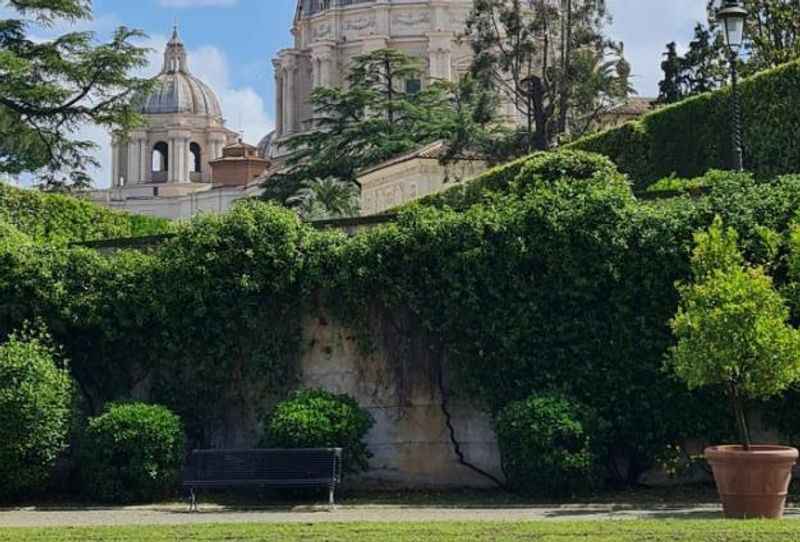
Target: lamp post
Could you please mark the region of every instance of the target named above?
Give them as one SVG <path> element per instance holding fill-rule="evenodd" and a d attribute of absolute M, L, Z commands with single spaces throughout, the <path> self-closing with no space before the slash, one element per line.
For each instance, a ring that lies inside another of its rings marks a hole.
<path fill-rule="evenodd" d="M 733 128 L 732 133 L 734 168 L 738 171 L 743 171 L 743 145 L 741 111 L 737 86 L 738 82 L 737 65 L 740 50 L 743 44 L 745 23 L 748 13 L 741 0 L 723 0 L 723 4 L 717 13 L 717 19 L 722 22 L 724 29 L 724 36 L 729 55 L 729 59 L 731 74 L 731 103 Z"/>

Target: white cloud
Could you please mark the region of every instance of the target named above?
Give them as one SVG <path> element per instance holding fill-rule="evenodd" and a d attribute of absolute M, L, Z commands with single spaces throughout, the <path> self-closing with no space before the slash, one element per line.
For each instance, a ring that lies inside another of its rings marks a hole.
<path fill-rule="evenodd" d="M 238 0 L 160 0 L 160 5 L 163 7 L 184 8 L 207 7 L 232 7 L 238 5 Z"/>
<path fill-rule="evenodd" d="M 204 46 L 198 49 L 189 51 L 189 67 L 193 74 L 211 87 L 217 93 L 229 128 L 237 131 L 242 130 L 246 141 L 256 144 L 273 126 L 273 122 L 267 114 L 264 100 L 251 86 L 235 87 L 230 80 L 230 64 L 224 53 L 214 46 Z"/>
<path fill-rule="evenodd" d="M 633 83 L 641 96 L 654 96 L 658 94 L 658 82 L 662 79 L 661 62 L 667 43 L 677 41 L 680 50 L 685 50 L 687 44 L 691 39 L 696 22 L 706 22 L 706 0 L 609 0 L 609 6 L 614 18 L 611 33 L 613 39 L 624 41 L 627 60 L 632 64 L 634 78 Z"/>

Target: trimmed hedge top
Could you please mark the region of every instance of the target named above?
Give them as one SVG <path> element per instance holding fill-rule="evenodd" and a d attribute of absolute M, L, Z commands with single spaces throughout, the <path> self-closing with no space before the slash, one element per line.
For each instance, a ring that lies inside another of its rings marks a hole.
<path fill-rule="evenodd" d="M 118 212 L 103 208 L 95 204 L 72 196 L 19 189 L 0 183 L 0 222 L 6 222 L 35 241 L 62 244 L 73 242 L 125 237 L 135 237 L 163 233 L 170 230 L 170 224 L 167 220 Z"/>
<path fill-rule="evenodd" d="M 728 169 L 731 164 L 731 133 L 730 88 L 697 96 L 663 108 L 622 126 L 589 136 L 565 146 L 569 149 L 596 152 L 609 157 L 633 181 L 635 189 L 642 189 L 658 179 L 671 176 L 697 177 L 712 169 Z M 800 122 L 800 60 L 763 72 L 743 81 L 740 88 L 744 132 L 745 168 L 762 178 L 800 171 L 800 137 L 796 137 Z"/>
<path fill-rule="evenodd" d="M 449 189 L 439 193 L 430 195 L 418 201 L 408 204 L 403 208 L 412 208 L 418 205 L 437 208 L 448 207 L 457 210 L 465 210 L 474 205 L 488 203 L 506 194 L 519 196 L 545 185 L 549 185 L 560 179 L 568 179 L 576 181 L 586 181 L 599 178 L 608 183 L 625 183 L 624 178 L 613 163 L 606 157 L 596 154 L 572 150 L 564 150 L 555 152 L 538 152 L 492 169 L 465 183 L 458 184 Z"/>

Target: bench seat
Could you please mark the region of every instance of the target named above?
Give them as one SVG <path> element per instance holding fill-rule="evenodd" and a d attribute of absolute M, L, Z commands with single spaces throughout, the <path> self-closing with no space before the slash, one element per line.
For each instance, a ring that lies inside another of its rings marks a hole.
<path fill-rule="evenodd" d="M 193 450 L 183 472 L 183 487 L 189 489 L 192 510 L 197 510 L 197 501 L 196 490 L 206 488 L 263 487 L 294 488 L 324 487 L 329 489 L 329 502 L 333 506 L 335 488 L 341 482 L 342 460 L 342 448 L 320 448 L 318 449 L 241 449 Z"/>

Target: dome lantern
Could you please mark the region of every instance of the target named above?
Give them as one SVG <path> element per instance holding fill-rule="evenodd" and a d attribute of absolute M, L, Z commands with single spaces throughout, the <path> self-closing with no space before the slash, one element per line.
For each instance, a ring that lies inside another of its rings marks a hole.
<path fill-rule="evenodd" d="M 179 36 L 177 27 L 175 27 L 171 38 L 167 44 L 164 54 L 164 61 L 161 71 L 156 78 L 156 85 L 152 92 L 141 100 L 140 113 L 147 115 L 180 114 L 200 115 L 222 120 L 222 111 L 218 97 L 211 88 L 199 79 L 193 76 L 189 69 L 187 51 Z"/>
<path fill-rule="evenodd" d="M 186 50 L 184 45 L 180 39 L 177 26 L 173 27 L 173 33 L 171 38 L 167 45 L 164 56 L 164 62 L 161 73 L 172 73 L 179 72 L 189 74 Z"/>

